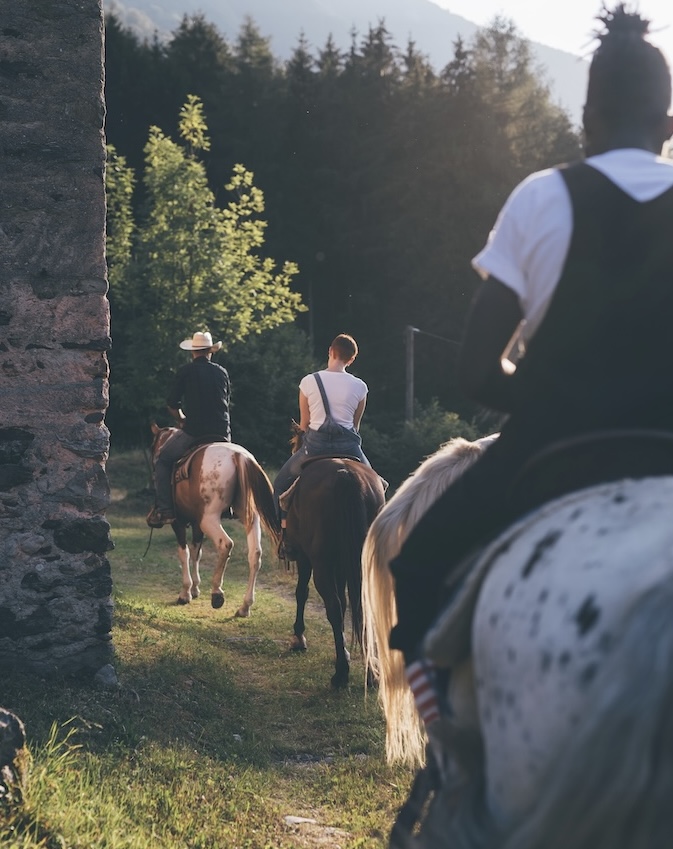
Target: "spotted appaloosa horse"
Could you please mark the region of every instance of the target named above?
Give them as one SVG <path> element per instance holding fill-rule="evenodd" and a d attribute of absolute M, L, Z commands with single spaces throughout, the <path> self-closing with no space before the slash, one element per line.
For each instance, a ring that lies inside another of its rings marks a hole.
<path fill-rule="evenodd" d="M 275 550 L 279 540 L 280 530 L 273 498 L 273 491 L 269 478 L 251 453 L 239 445 L 226 442 L 216 442 L 200 447 L 190 460 L 188 477 L 178 482 L 175 489 L 175 504 L 176 520 L 172 526 L 178 542 L 178 555 L 182 570 L 182 587 L 177 604 L 187 604 L 200 594 L 200 561 L 204 535 L 211 539 L 217 552 L 217 563 L 212 577 L 211 602 L 215 609 L 224 605 L 222 581 L 234 542 L 221 525 L 221 518 L 232 508 L 236 518 L 240 520 L 246 530 L 249 577 L 243 601 L 235 616 L 248 617 L 255 597 L 256 579 L 261 566 L 262 548 L 262 524 L 272 538 Z M 152 456 L 153 462 L 165 440 L 174 432 L 176 428 L 161 428 L 152 424 L 153 435 Z M 191 525 L 193 542 L 187 545 L 187 529 Z"/>
<path fill-rule="evenodd" d="M 444 740 L 445 780 L 436 791 L 420 829 L 414 836 L 394 829 L 390 846 L 461 849 L 657 849 L 669 846 L 673 823 L 673 526 L 673 476 L 618 480 L 564 495 L 529 513 L 482 552 L 461 591 L 425 639 L 426 655 L 450 671 L 448 699 L 454 713 L 437 730 L 437 740 Z M 365 598 L 391 606 L 381 593 L 373 599 L 371 589 L 383 564 L 376 559 L 388 509 L 409 518 L 411 482 L 405 493 L 400 489 L 372 526 L 363 554 Z M 382 702 L 392 740 L 387 749 L 392 758 L 422 759 L 423 736 L 414 717 L 413 728 L 400 729 L 391 708 L 397 683 L 388 679 Z M 377 606 L 368 611 L 368 654 L 386 647 L 373 644 Z M 442 468 L 441 452 L 428 462 Z M 390 667 L 380 665 L 383 680 Z"/>
<path fill-rule="evenodd" d="M 360 644 L 362 634 L 361 559 L 362 547 L 368 528 L 385 501 L 383 484 L 379 475 L 366 465 L 354 459 L 332 457 L 308 458 L 294 487 L 287 515 L 287 542 L 296 553 L 298 576 L 296 590 L 297 609 L 291 649 L 306 650 L 304 613 L 311 575 L 317 590 L 324 602 L 327 616 L 333 631 L 336 653 L 335 672 L 331 680 L 332 687 L 343 688 L 349 684 L 350 655 L 346 647 L 344 631 L 344 619 L 349 601 L 353 634 Z"/>

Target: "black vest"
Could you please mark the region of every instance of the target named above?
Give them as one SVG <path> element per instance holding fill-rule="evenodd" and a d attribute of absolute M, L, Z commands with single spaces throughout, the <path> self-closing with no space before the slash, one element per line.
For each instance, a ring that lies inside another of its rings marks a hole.
<path fill-rule="evenodd" d="M 515 374 L 515 406 L 503 433 L 525 454 L 556 439 L 600 429 L 639 427 L 673 430 L 673 189 L 646 203 L 638 203 L 590 165 L 582 163 L 559 170 L 569 190 L 573 213 L 573 234 L 563 271 L 545 316 Z"/>

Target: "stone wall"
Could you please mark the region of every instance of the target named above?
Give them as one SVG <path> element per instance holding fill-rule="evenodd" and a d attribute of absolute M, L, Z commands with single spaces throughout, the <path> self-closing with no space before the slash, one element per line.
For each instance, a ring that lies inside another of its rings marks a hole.
<path fill-rule="evenodd" d="M 110 496 L 105 467 L 110 438 L 103 419 L 108 402 L 109 313 L 104 245 L 105 212 L 104 175 L 103 22 L 101 0 L 0 0 L 0 674 L 18 667 L 44 675 L 94 673 L 112 660 L 111 625 L 112 617 L 109 526 L 103 515 Z"/>

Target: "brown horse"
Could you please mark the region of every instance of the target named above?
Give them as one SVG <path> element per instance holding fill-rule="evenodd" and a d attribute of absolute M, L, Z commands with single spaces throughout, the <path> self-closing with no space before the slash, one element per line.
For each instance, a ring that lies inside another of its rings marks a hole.
<path fill-rule="evenodd" d="M 385 501 L 383 484 L 378 474 L 361 462 L 348 458 L 318 456 L 307 460 L 295 485 L 287 516 L 287 544 L 296 553 L 298 577 L 296 591 L 297 609 L 291 648 L 297 651 L 306 650 L 304 612 L 312 574 L 315 586 L 324 603 L 327 616 L 333 631 L 336 652 L 335 673 L 331 680 L 332 687 L 341 688 L 348 686 L 350 660 L 344 636 L 344 621 L 348 598 L 350 605 L 353 635 L 362 646 L 362 610 L 361 589 L 362 585 L 361 552 L 368 528 Z M 293 441 L 296 450 L 299 445 L 299 434 Z"/>
<path fill-rule="evenodd" d="M 261 566 L 261 528 L 263 524 L 277 548 L 280 533 L 271 484 L 267 475 L 251 453 L 241 446 L 226 441 L 202 445 L 190 459 L 186 476 L 175 486 L 175 505 L 176 519 L 172 526 L 178 542 L 178 554 L 182 569 L 182 587 L 177 604 L 186 604 L 200 595 L 200 578 L 199 567 L 204 535 L 210 537 L 219 556 L 212 578 L 211 601 L 213 608 L 220 608 L 225 603 L 222 582 L 234 543 L 222 526 L 221 519 L 231 508 L 245 528 L 247 539 L 249 578 L 243 602 L 235 614 L 240 617 L 248 617 L 254 600 L 257 575 Z M 153 464 L 162 445 L 176 429 L 153 426 L 152 460 Z M 187 529 L 190 525 L 192 530 L 192 543 L 187 545 Z"/>

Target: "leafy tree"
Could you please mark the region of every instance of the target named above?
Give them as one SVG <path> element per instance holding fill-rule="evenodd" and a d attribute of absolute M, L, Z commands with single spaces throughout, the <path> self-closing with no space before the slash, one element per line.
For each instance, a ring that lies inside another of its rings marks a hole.
<path fill-rule="evenodd" d="M 132 255 L 133 238 L 135 229 L 132 208 L 132 202 L 135 185 L 135 178 L 133 172 L 127 165 L 126 158 L 118 154 L 113 146 L 108 146 L 108 160 L 106 170 L 107 232 L 106 253 L 110 289 L 116 300 L 119 295 L 120 306 L 124 301 L 123 296 L 124 282 L 128 273 Z"/>
<path fill-rule="evenodd" d="M 237 164 L 226 188 L 232 199 L 222 208 L 217 206 L 199 153 L 209 149 L 210 142 L 201 102 L 191 95 L 180 112 L 179 129 L 183 144 L 177 143 L 152 126 L 145 149 L 144 186 L 147 204 L 136 225 L 133 242 L 129 200 L 133 177 L 112 149 L 109 188 L 111 200 L 108 223 L 112 311 L 124 320 L 112 319 L 116 328 L 112 396 L 118 414 L 136 414 L 145 418 L 163 407 L 171 372 L 182 359 L 176 342 L 197 328 L 208 329 L 227 346 L 292 320 L 304 308 L 299 294 L 289 288 L 299 268 L 290 261 L 277 270 L 275 260 L 261 255 L 266 222 L 260 217 L 265 208 L 262 191 L 254 185 L 252 172 Z"/>

